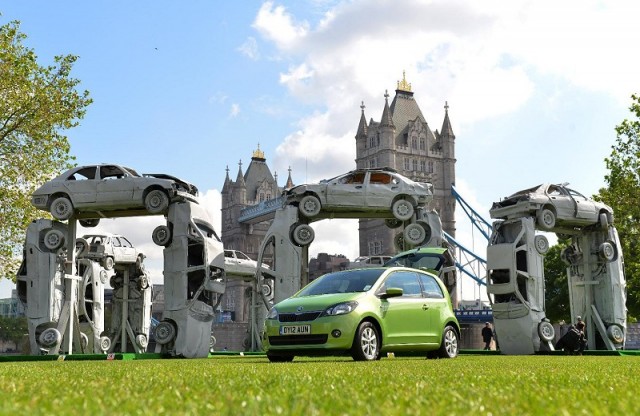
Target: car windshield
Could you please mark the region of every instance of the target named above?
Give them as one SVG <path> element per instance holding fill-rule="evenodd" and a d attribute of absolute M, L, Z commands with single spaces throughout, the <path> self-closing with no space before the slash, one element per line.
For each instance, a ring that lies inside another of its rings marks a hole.
<path fill-rule="evenodd" d="M 414 268 L 424 268 L 432 270 L 439 271 L 444 262 L 444 256 L 434 253 L 411 253 L 404 256 L 394 258 L 386 262 L 384 266 L 402 266 Z"/>
<path fill-rule="evenodd" d="M 322 276 L 309 284 L 298 293 L 295 297 L 312 296 L 317 295 L 341 293 L 364 292 L 369 290 L 375 283 L 385 270 L 381 268 L 373 268 L 369 269 L 349 270 L 331 273 Z"/>

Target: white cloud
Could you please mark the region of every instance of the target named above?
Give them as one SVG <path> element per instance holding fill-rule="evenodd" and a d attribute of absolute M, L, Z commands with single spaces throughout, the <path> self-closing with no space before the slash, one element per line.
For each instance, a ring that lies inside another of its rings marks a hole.
<path fill-rule="evenodd" d="M 240 112 L 240 105 L 236 103 L 232 103 L 229 115 L 230 118 L 234 118 L 238 116 Z"/>
<path fill-rule="evenodd" d="M 248 37 L 247 39 L 238 49 L 242 54 L 248 57 L 253 60 L 259 60 L 260 56 L 256 39 L 253 37 Z"/>
<path fill-rule="evenodd" d="M 305 37 L 308 31 L 308 23 L 304 22 L 296 23 L 291 14 L 287 13 L 285 7 L 281 6 L 274 6 L 273 2 L 269 1 L 262 5 L 252 26 L 257 30 L 267 39 L 275 42 L 280 49 L 288 49 L 292 47 L 301 39 Z"/>

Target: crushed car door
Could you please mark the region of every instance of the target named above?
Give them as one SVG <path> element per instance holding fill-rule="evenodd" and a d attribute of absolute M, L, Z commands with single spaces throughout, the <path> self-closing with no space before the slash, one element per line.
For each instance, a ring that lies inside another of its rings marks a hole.
<path fill-rule="evenodd" d="M 365 187 L 364 187 L 366 172 L 361 172 L 357 171 L 343 176 L 336 179 L 327 184 L 327 193 L 326 197 L 327 201 L 327 205 L 338 207 L 342 206 L 355 207 L 361 207 L 365 205 Z"/>
<path fill-rule="evenodd" d="M 368 179 L 365 184 L 366 188 L 366 201 L 367 207 L 380 207 L 386 210 L 391 206 L 391 203 L 399 188 L 397 180 L 388 173 L 384 172 L 369 172 Z"/>
<path fill-rule="evenodd" d="M 101 205 L 108 206 L 132 206 L 141 205 L 143 201 L 133 201 L 133 195 L 135 183 L 139 178 L 132 177 L 119 166 L 111 165 L 105 165 L 100 167 L 100 180 L 98 183 L 98 196 L 97 200 Z"/>

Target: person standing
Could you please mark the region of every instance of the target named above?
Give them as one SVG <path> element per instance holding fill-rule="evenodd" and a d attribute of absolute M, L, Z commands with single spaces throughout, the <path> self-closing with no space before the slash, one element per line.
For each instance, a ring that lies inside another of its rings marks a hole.
<path fill-rule="evenodd" d="M 491 349 L 490 345 L 493 337 L 493 332 L 491 326 L 489 322 L 486 322 L 481 334 L 482 334 L 483 341 L 485 344 L 484 350 L 491 350 Z"/>

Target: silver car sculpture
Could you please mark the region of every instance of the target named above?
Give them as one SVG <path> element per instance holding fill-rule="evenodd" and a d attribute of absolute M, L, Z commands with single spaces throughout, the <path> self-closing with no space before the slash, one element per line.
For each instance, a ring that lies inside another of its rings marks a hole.
<path fill-rule="evenodd" d="M 86 235 L 76 240 L 77 257 L 99 261 L 105 269 L 111 270 L 116 263 L 136 263 L 138 268 L 140 268 L 145 257 L 145 255 L 135 248 L 128 239 L 121 235 L 103 233 L 105 234 L 96 234 Z"/>
<path fill-rule="evenodd" d="M 535 216 L 538 228 L 547 231 L 553 230 L 557 227 L 581 227 L 590 225 L 601 224 L 604 229 L 613 222 L 613 209 L 605 204 L 588 198 L 576 191 L 569 188 L 564 184 L 544 184 L 520 191 L 498 202 L 494 202 L 490 211 L 491 218 L 498 219 L 508 219 L 531 215 Z"/>
<path fill-rule="evenodd" d="M 399 174 L 395 170 L 388 168 L 379 169 L 358 169 L 330 179 L 324 180 L 317 184 L 306 184 L 293 187 L 285 191 L 286 204 L 297 203 L 300 213 L 308 218 L 318 216 L 323 208 L 331 208 L 332 211 L 341 210 L 352 212 L 352 216 L 359 218 L 366 217 L 366 213 L 376 213 L 371 217 L 379 217 L 381 213 L 389 212 L 389 218 L 395 218 L 402 221 L 409 220 L 413 215 L 417 206 L 429 203 L 432 199 L 432 185 L 428 183 L 422 183 L 416 182 Z"/>
<path fill-rule="evenodd" d="M 177 200 L 195 200 L 199 192 L 195 186 L 172 176 L 164 174 L 139 174 L 133 169 L 113 164 L 104 164 L 78 167 L 69 170 L 39 187 L 32 195 L 32 204 L 37 208 L 48 211 L 58 220 L 65 220 L 74 215 L 81 220 L 81 225 L 88 227 L 97 225 L 100 217 L 135 215 L 164 214 L 171 202 Z"/>

